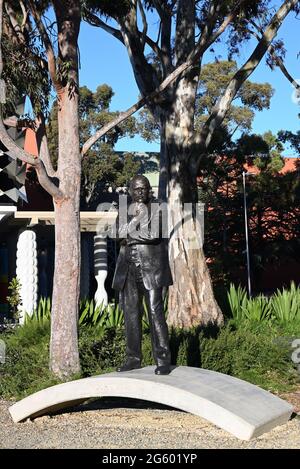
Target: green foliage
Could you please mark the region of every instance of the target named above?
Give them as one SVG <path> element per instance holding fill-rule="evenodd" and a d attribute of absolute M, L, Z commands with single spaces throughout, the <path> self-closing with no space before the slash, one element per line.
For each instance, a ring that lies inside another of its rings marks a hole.
<path fill-rule="evenodd" d="M 123 312 L 120 307 L 118 303 L 114 305 L 108 305 L 107 310 L 106 323 L 106 327 L 111 328 L 117 329 L 123 326 L 124 322 L 124 316 Z"/>
<path fill-rule="evenodd" d="M 206 64 L 202 67 L 196 104 L 197 108 L 196 116 L 196 128 L 201 128 L 202 123 L 206 120 L 219 98 L 224 92 L 230 80 L 237 71 L 237 63 L 234 61 L 218 61 Z M 269 107 L 273 91 L 270 84 L 266 83 L 261 84 L 252 82 L 247 80 L 243 85 L 236 96 L 234 100 L 240 100 L 243 106 L 231 105 L 227 113 L 223 124 L 230 132 L 235 131 L 239 128 L 241 130 L 246 131 L 250 129 L 254 114 L 253 110 L 262 110 Z"/>
<path fill-rule="evenodd" d="M 49 356 L 50 322 L 42 324 L 35 322 L 31 322 L 22 327 L 16 327 L 14 331 L 6 334 L 2 334 L 1 338 L 5 341 L 6 347 L 6 360 L 4 364 L 0 366 L 0 396 L 3 398 L 20 398 L 49 386 L 56 384 L 58 381 L 51 373 L 48 368 Z"/>
<path fill-rule="evenodd" d="M 41 297 L 39 300 L 37 309 L 34 311 L 32 315 L 25 314 L 25 318 L 24 322 L 25 326 L 28 323 L 46 324 L 50 322 L 51 314 L 51 302 L 50 298 L 45 298 Z"/>
<path fill-rule="evenodd" d="M 215 327 L 195 328 L 190 330 L 174 329 L 170 330 L 170 344 L 173 364 L 187 366 L 201 367 L 227 374 L 249 381 L 271 391 L 283 392 L 294 388 L 299 381 L 299 376 L 291 359 L 292 350 L 291 343 L 294 337 L 300 337 L 300 323 L 295 323 L 292 329 L 290 324 L 276 325 L 270 322 L 255 322 L 243 321 L 236 325 L 230 322 L 219 330 Z M 9 333 L 3 333 L 1 337 L 7 345 L 7 362 L 0 365 L 0 397 L 5 398 L 21 398 L 36 391 L 57 383 L 57 379 L 48 370 L 50 330 L 50 322 L 39 323 L 35 322 L 27 322 L 25 326 L 19 327 Z M 125 344 L 124 329 L 107 327 L 101 329 L 90 325 L 81 325 L 79 331 L 79 344 L 81 368 L 81 374 L 71 379 L 114 371 L 125 359 Z M 144 332 L 142 342 L 143 366 L 154 364 L 151 345 L 151 338 L 149 332 Z"/>
<path fill-rule="evenodd" d="M 261 322 L 267 320 L 271 317 L 271 313 L 272 311 L 271 306 L 263 295 L 260 295 L 256 297 L 249 299 L 246 304 L 243 308 L 244 315 L 247 320 Z"/>
<path fill-rule="evenodd" d="M 262 138 L 263 142 L 265 142 L 267 146 L 267 150 L 266 154 L 262 157 L 258 155 L 254 160 L 255 166 L 266 173 L 270 177 L 277 173 L 282 169 L 284 165 L 284 161 L 282 155 L 284 148 L 282 144 L 278 138 L 279 137 L 275 135 L 270 131 L 263 133 Z M 255 146 L 252 150 L 256 151 Z M 259 180 L 260 176 L 259 174 L 258 178 Z"/>
<path fill-rule="evenodd" d="M 56 62 L 56 74 L 58 79 L 61 83 L 66 84 L 69 80 L 69 74 L 72 69 L 72 65 L 71 61 L 63 60 L 60 58 L 58 58 Z"/>
<path fill-rule="evenodd" d="M 254 83 L 250 81 L 246 81 L 243 85 L 240 91 L 239 96 L 244 106 L 247 106 L 255 110 L 261 111 L 265 109 L 269 109 L 270 105 L 270 100 L 274 93 L 274 91 L 269 83 Z"/>
<path fill-rule="evenodd" d="M 79 325 L 92 326 L 99 328 L 99 330 L 109 328 L 116 328 L 122 327 L 124 321 L 123 314 L 118 303 L 110 304 L 106 307 L 98 306 L 97 308 L 93 299 L 91 300 L 86 299 L 81 301 L 80 306 Z"/>
<path fill-rule="evenodd" d="M 85 327 L 80 329 L 79 342 L 80 361 L 83 375 L 88 376 L 92 374 L 101 373 L 112 371 L 119 365 L 122 363 L 125 357 L 125 345 L 124 330 L 122 329 L 107 328 L 100 334 L 90 327 Z"/>
<path fill-rule="evenodd" d="M 47 70 L 45 66 L 45 58 L 41 49 L 32 44 L 29 49 L 23 44 L 15 44 L 9 37 L 4 35 L 2 43 L 2 51 L 4 62 L 3 78 L 6 83 L 6 103 L 3 110 L 5 116 L 16 115 L 16 105 L 22 96 L 31 96 L 31 99 L 35 113 L 43 112 L 47 114 L 49 96 L 51 87 Z"/>
<path fill-rule="evenodd" d="M 278 134 L 279 140 L 284 143 L 288 143 L 300 156 L 300 130 L 295 133 L 294 133 L 290 131 L 280 131 Z"/>
<path fill-rule="evenodd" d="M 297 287 L 293 281 L 289 290 L 285 289 L 279 290 L 272 296 L 269 298 L 260 295 L 254 298 L 249 299 L 245 289 L 239 286 L 236 288 L 232 283 L 227 294 L 229 304 L 233 319 L 234 319 L 236 324 L 241 323 L 246 320 L 255 322 L 272 321 L 285 324 L 290 323 L 300 323 L 300 287 Z"/>
<path fill-rule="evenodd" d="M 236 288 L 233 283 L 230 283 L 230 288 L 227 294 L 229 305 L 231 310 L 232 316 L 235 320 L 240 321 L 243 317 L 243 316 L 247 302 L 248 302 L 246 289 L 239 286 Z"/>
<path fill-rule="evenodd" d="M 276 338 L 278 331 L 268 326 L 254 329 L 249 325 L 243 324 L 236 330 L 229 325 L 223 328 L 215 341 L 202 336 L 200 340 L 201 346 L 201 367 L 210 369 L 237 377 L 251 382 L 271 391 L 285 391 L 296 385 L 300 381 L 291 359 L 291 348 L 286 341 L 279 341 Z"/>
<path fill-rule="evenodd" d="M 122 327 L 124 322 L 123 313 L 117 303 L 110 304 L 106 307 L 96 306 L 94 299 L 81 299 L 79 306 L 79 326 L 93 327 L 96 328 L 99 333 L 107 328 L 118 328 Z M 22 328 L 30 327 L 30 324 L 37 325 L 49 324 L 51 317 L 51 302 L 50 298 L 40 298 L 37 309 L 33 313 L 32 315 L 26 315 L 24 324 L 19 327 Z"/>
<path fill-rule="evenodd" d="M 214 283 L 228 286 L 231 281 L 238 283 L 240 276 L 245 274 L 246 260 L 241 255 L 245 248 L 243 189 L 241 173 L 246 164 L 249 175 L 246 179 L 247 209 L 249 224 L 249 232 L 252 276 L 255 282 L 254 289 L 258 291 L 263 287 L 259 282 L 265 270 L 272 269 L 289 260 L 299 259 L 299 217 L 298 210 L 300 198 L 300 182 L 297 172 L 283 174 L 279 172 L 285 163 L 282 154 L 283 147 L 278 137 L 269 131 L 262 135 L 244 135 L 234 144 L 228 144 L 224 149 L 224 140 L 226 136 L 226 129 L 218 132 L 219 139 L 214 139 L 214 153 L 202 164 L 198 198 L 208 206 L 205 225 L 206 255 L 212 259 L 211 267 Z"/>
<path fill-rule="evenodd" d="M 93 11 L 98 12 L 108 17 L 117 18 L 121 18 L 126 15 L 132 6 L 130 0 L 113 0 L 115 1 L 107 0 L 85 0 L 81 3 L 88 9 L 90 9 Z"/>
<path fill-rule="evenodd" d="M 140 165 L 134 158 L 131 153 L 121 156 L 114 151 L 114 146 L 120 138 L 126 136 L 133 137 L 138 131 L 135 118 L 131 117 L 123 123 L 113 129 L 93 145 L 84 158 L 82 164 L 82 177 L 81 186 L 82 204 L 87 208 L 92 209 L 96 209 L 99 202 L 99 196 L 105 192 L 111 187 L 114 191 L 118 186 L 127 186 L 130 179 L 139 171 Z M 115 118 L 118 113 L 109 111 L 111 100 L 114 94 L 111 87 L 107 84 L 103 84 L 98 86 L 95 93 L 85 86 L 79 88 L 79 116 L 80 144 L 82 145 L 98 130 Z M 57 167 L 58 149 L 58 126 L 57 103 L 55 100 L 51 109 L 47 130 L 50 154 L 54 167 Z"/>
<path fill-rule="evenodd" d="M 282 323 L 289 323 L 295 321 L 300 321 L 300 286 L 296 287 L 295 283 L 293 281 L 291 284 L 290 290 L 283 289 L 281 290 L 278 289 L 276 293 L 272 296 L 271 301 L 271 306 L 276 320 Z"/>
<path fill-rule="evenodd" d="M 80 305 L 79 310 L 80 310 L 79 319 L 79 325 L 84 324 L 89 324 L 94 326 L 98 324 L 102 325 L 102 318 L 105 316 L 101 313 L 103 312 L 102 306 L 96 308 L 94 300 L 89 301 L 89 299 L 85 299 L 80 301 Z"/>
<path fill-rule="evenodd" d="M 18 309 L 18 308 L 22 303 L 21 297 L 20 294 L 21 285 L 17 277 L 14 277 L 10 282 L 8 288 L 9 292 L 10 290 L 10 295 L 6 298 L 10 306 L 11 311 L 13 318 L 13 319 L 17 320 L 19 316 Z"/>

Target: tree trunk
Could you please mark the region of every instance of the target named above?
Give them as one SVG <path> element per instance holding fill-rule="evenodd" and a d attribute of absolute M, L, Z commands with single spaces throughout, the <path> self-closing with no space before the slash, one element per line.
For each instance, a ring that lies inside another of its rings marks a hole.
<path fill-rule="evenodd" d="M 160 121 L 161 142 L 160 165 L 159 198 L 169 201 L 171 223 L 175 229 L 170 238 L 170 262 L 174 283 L 169 292 L 169 324 L 181 327 L 189 327 L 196 324 L 222 321 L 222 314 L 214 299 L 210 277 L 206 264 L 201 244 L 196 248 L 190 249 L 195 240 L 187 239 L 187 230 L 193 238 L 197 235 L 197 223 L 190 220 L 188 230 L 181 227 L 184 214 L 183 203 L 197 203 L 196 174 L 191 172 L 189 163 L 192 152 L 195 152 L 194 119 L 196 95 L 200 69 L 200 62 L 169 86 L 162 99 L 151 100 L 148 105 L 155 119 Z M 140 39 L 136 32 L 136 10 L 132 11 L 121 28 L 123 39 L 129 54 L 138 87 L 143 96 L 155 89 L 158 77 L 154 67 L 150 67 L 141 50 Z M 183 64 L 195 49 L 195 20 L 196 16 L 194 0 L 176 0 L 175 38 L 173 60 L 175 68 Z M 170 25 L 168 13 L 164 16 L 161 6 L 162 32 L 161 46 L 165 53 L 164 57 L 163 74 L 169 69 L 172 63 Z"/>
<path fill-rule="evenodd" d="M 171 234 L 169 244 L 169 257 L 171 270 L 173 278 L 173 286 L 169 288 L 168 324 L 177 327 L 190 327 L 202 324 L 214 323 L 221 324 L 223 320 L 222 313 L 214 297 L 210 274 L 206 263 L 202 245 L 201 220 L 201 213 L 197 212 L 198 206 L 198 200 L 196 180 L 196 176 L 190 168 L 189 162 L 196 149 L 194 145 L 194 99 L 196 88 L 194 81 L 183 78 L 178 85 L 176 91 L 176 97 L 171 111 L 163 115 L 161 128 L 166 132 L 163 138 L 165 155 L 163 160 L 169 163 L 168 201 L 170 210 L 169 214 L 171 226 Z"/>
<path fill-rule="evenodd" d="M 78 100 L 78 94 L 70 96 L 67 88 L 60 97 L 58 118 L 59 124 L 59 151 L 58 170 L 61 188 L 66 197 L 61 204 L 55 204 L 55 258 L 54 285 L 52 306 L 50 354 L 50 369 L 60 377 L 68 376 L 80 370 L 78 347 L 78 335 L 77 330 L 80 281 L 80 185 L 81 169 L 77 112 Z"/>
<path fill-rule="evenodd" d="M 186 221 L 187 229 L 181 226 L 181 222 L 186 216 L 181 207 L 178 203 L 178 199 L 175 194 L 179 194 L 182 190 L 179 184 L 174 184 L 169 202 L 173 214 L 172 226 L 177 226 L 177 236 L 170 237 L 169 248 L 169 256 L 170 264 L 173 280 L 173 286 L 169 287 L 168 314 L 168 324 L 175 327 L 190 327 L 202 324 L 205 325 L 211 323 L 221 324 L 223 320 L 222 313 L 214 297 L 210 274 L 207 266 L 202 246 L 200 229 L 199 231 L 199 221 L 194 219 Z"/>
<path fill-rule="evenodd" d="M 63 79 L 62 88 L 57 88 L 58 99 L 59 153 L 57 171 L 59 186 L 64 195 L 63 200 L 55 204 L 55 257 L 54 284 L 52 304 L 50 354 L 50 369 L 61 378 L 68 377 L 80 371 L 78 344 L 78 316 L 80 285 L 80 196 L 81 160 L 79 142 L 78 89 L 78 66 L 77 45 L 80 23 L 80 3 L 72 0 L 69 4 L 70 12 L 59 2 L 54 2 L 58 25 L 59 54 L 61 61 L 69 64 L 68 76 Z"/>

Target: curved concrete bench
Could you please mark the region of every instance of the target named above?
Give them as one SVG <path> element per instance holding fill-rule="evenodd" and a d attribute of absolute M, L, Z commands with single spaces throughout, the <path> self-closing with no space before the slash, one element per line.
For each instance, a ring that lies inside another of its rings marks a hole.
<path fill-rule="evenodd" d="M 14 422 L 18 422 L 80 403 L 91 397 L 125 397 L 140 399 L 170 406 L 200 416 L 241 439 L 246 440 L 256 437 L 278 425 L 285 423 L 289 420 L 293 409 L 291 405 L 277 397 L 247 382 L 223 374 L 208 370 L 182 366 L 174 368 L 169 376 L 157 376 L 153 373 L 155 367 L 151 366 L 122 373 L 115 372 L 78 380 L 57 385 L 38 392 L 18 402 L 9 409 Z"/>

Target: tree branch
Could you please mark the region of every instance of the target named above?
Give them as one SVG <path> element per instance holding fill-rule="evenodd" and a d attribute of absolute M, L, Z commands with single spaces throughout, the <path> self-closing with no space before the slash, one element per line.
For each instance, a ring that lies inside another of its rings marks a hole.
<path fill-rule="evenodd" d="M 268 50 L 274 61 L 275 65 L 279 67 L 283 74 L 292 85 L 298 90 L 300 90 L 300 85 L 291 75 L 288 71 L 284 64 L 283 60 L 281 58 L 276 52 L 275 48 L 271 43 L 268 49 Z M 261 33 L 262 33 L 262 31 L 260 27 L 252 20 L 248 21 Z M 255 31 L 252 31 L 252 33 L 256 38 L 258 41 L 262 39 L 261 38 Z"/>
<path fill-rule="evenodd" d="M 193 55 L 198 58 L 213 44 L 226 29 L 236 16 L 241 5 L 245 0 L 239 0 L 236 5 L 232 12 L 225 18 L 217 30 L 213 33 L 212 33 L 210 25 L 212 22 L 215 15 L 219 9 L 220 5 L 215 10 L 214 3 L 211 7 L 207 24 L 205 26 L 204 30 L 199 39 L 198 43 L 197 43 L 193 52 Z"/>
<path fill-rule="evenodd" d="M 60 189 L 50 180 L 42 162 L 39 158 L 35 158 L 30 154 L 26 152 L 15 143 L 8 134 L 2 120 L 2 109 L 0 115 L 0 140 L 7 149 L 10 152 L 18 159 L 35 167 L 40 184 L 54 199 L 57 202 L 61 201 L 64 197 L 64 195 Z M 5 103 L 5 84 L 2 79 L 3 64 L 2 55 L 2 33 L 3 11 L 3 0 L 0 0 L 0 87 L 1 103 Z"/>
<path fill-rule="evenodd" d="M 5 4 L 5 8 L 7 15 L 8 15 L 11 26 L 11 28 L 16 39 L 22 43 L 26 42 L 25 41 L 24 35 L 18 22 L 14 11 L 10 5 L 6 2 Z"/>
<path fill-rule="evenodd" d="M 44 162 L 39 158 L 35 166 L 35 168 L 40 185 L 52 196 L 55 203 L 59 203 L 61 202 L 66 198 L 63 192 L 53 183 L 49 177 L 45 168 Z"/>
<path fill-rule="evenodd" d="M 290 74 L 284 64 L 281 58 L 277 55 L 273 46 L 271 45 L 269 49 L 270 52 L 274 59 L 275 63 L 280 69 L 284 75 L 293 86 L 298 90 L 300 90 L 300 85 Z"/>
<path fill-rule="evenodd" d="M 36 165 L 36 159 L 34 156 L 20 148 L 11 138 L 8 134 L 6 129 L 3 123 L 2 116 L 0 118 L 0 139 L 3 144 L 7 149 L 7 150 L 13 154 L 16 159 L 18 159 L 23 162 L 31 165 L 34 166 Z"/>
<path fill-rule="evenodd" d="M 142 50 L 144 51 L 147 34 L 148 28 L 148 26 L 145 13 L 141 0 L 138 0 L 138 6 L 140 11 L 143 24 L 143 30 L 141 38 Z"/>
<path fill-rule="evenodd" d="M 95 27 L 98 27 L 104 30 L 120 41 L 124 46 L 125 44 L 121 31 L 108 25 L 102 20 L 97 16 L 91 13 L 85 8 L 83 14 L 83 19 L 91 25 Z M 141 31 L 137 31 L 138 36 L 140 37 L 141 43 L 145 42 L 150 47 L 160 60 L 163 63 L 164 60 L 162 50 L 158 47 L 157 42 L 153 41 L 147 34 L 143 39 Z"/>
<path fill-rule="evenodd" d="M 56 177 L 57 175 L 56 171 L 54 170 L 50 156 L 48 145 L 44 115 L 41 113 L 37 116 L 36 121 L 36 137 L 39 155 L 45 166 L 47 173 L 50 177 Z"/>
<path fill-rule="evenodd" d="M 121 25 L 121 29 L 125 45 L 127 49 L 129 58 L 132 64 L 133 69 L 136 81 L 142 96 L 144 96 L 153 91 L 153 82 L 154 86 L 159 84 L 159 78 L 156 70 L 147 60 L 141 46 L 140 31 L 131 24 L 135 25 L 135 15 L 131 14 L 133 18 L 127 16 Z"/>
<path fill-rule="evenodd" d="M 33 0 L 28 0 L 29 5 L 31 10 L 31 13 L 35 21 L 37 27 L 40 34 L 45 47 L 48 61 L 48 68 L 51 79 L 54 87 L 58 93 L 62 87 L 60 82 L 57 77 L 56 70 L 56 59 L 52 44 L 48 34 L 44 25 L 42 21 L 41 15 L 35 7 Z"/>
<path fill-rule="evenodd" d="M 101 28 L 116 38 L 124 45 L 124 41 L 122 36 L 121 31 L 108 25 L 102 20 L 97 16 L 91 13 L 85 8 L 83 10 L 83 19 L 87 22 L 92 26 Z"/>
<path fill-rule="evenodd" d="M 0 139 L 9 152 L 15 156 L 15 158 L 25 163 L 29 164 L 35 168 L 39 182 L 44 189 L 51 195 L 56 203 L 64 199 L 64 195 L 60 189 L 52 182 L 47 173 L 43 162 L 40 158 L 36 158 L 22 149 L 11 139 L 6 130 L 1 117 L 0 118 Z"/>
<path fill-rule="evenodd" d="M 21 29 L 22 27 L 23 29 L 26 24 L 28 16 L 28 11 L 26 9 L 24 4 L 22 0 L 19 0 L 19 3 L 23 14 L 23 18 L 21 26 Z"/>
<path fill-rule="evenodd" d="M 100 129 L 86 141 L 82 148 L 81 153 L 83 157 L 91 147 L 98 140 L 109 131 L 117 125 L 118 125 L 140 109 L 146 104 L 150 104 L 178 77 L 194 65 L 194 64 L 207 49 L 225 30 L 235 16 L 236 10 L 234 14 L 233 11 L 222 23 L 217 31 L 213 34 L 209 40 L 200 40 L 198 44 L 189 56 L 187 61 L 183 63 L 172 72 L 154 91 L 138 101 L 126 111 L 119 114 L 119 116 Z"/>
<path fill-rule="evenodd" d="M 221 7 L 221 2 L 218 2 L 218 3 L 217 7 L 214 1 L 211 1 L 210 4 L 209 8 L 206 22 L 201 34 L 200 35 L 199 42 L 205 42 L 209 37 L 213 30 L 213 25 L 215 24 L 214 19 L 215 21 L 216 16 L 219 11 Z"/>
<path fill-rule="evenodd" d="M 172 12 L 172 8 L 166 11 L 167 8 L 165 4 L 159 0 L 153 0 L 153 3 L 156 8 L 160 18 L 161 42 L 161 56 L 159 57 L 163 68 L 164 77 L 173 70 L 172 58 L 171 41 L 171 30 Z"/>
<path fill-rule="evenodd" d="M 249 58 L 244 64 L 236 73 L 230 81 L 223 95 L 214 107 L 210 116 L 204 125 L 198 139 L 196 139 L 196 143 L 205 151 L 210 143 L 214 132 L 222 122 L 230 105 L 236 94 L 242 85 L 249 77 L 256 68 L 267 51 L 272 41 L 276 35 L 280 26 L 287 15 L 299 1 L 297 0 L 286 0 L 281 6 L 272 18 L 270 22 L 258 44 Z M 198 154 L 191 162 L 192 167 L 196 172 L 199 161 L 202 155 Z"/>

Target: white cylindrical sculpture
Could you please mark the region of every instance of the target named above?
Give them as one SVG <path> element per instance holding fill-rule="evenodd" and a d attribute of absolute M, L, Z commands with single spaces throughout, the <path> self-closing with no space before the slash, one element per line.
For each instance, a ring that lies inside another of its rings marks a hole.
<path fill-rule="evenodd" d="M 99 235 L 94 236 L 94 271 L 98 286 L 94 297 L 96 306 L 100 306 L 105 307 L 108 305 L 108 297 L 107 293 L 105 289 L 105 280 L 107 276 L 107 236 L 99 234 Z"/>
<path fill-rule="evenodd" d="M 34 231 L 29 230 L 24 230 L 19 236 L 17 246 L 16 275 L 21 285 L 20 294 L 22 303 L 19 308 L 19 322 L 22 323 L 24 322 L 25 313 L 32 315 L 37 306 L 38 284 L 37 254 L 36 235 Z"/>

